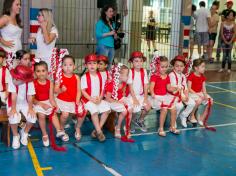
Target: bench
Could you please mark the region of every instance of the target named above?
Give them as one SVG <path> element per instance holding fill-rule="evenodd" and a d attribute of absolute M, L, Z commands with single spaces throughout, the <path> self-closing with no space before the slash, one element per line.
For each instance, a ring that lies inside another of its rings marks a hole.
<path fill-rule="evenodd" d="M 5 143 L 9 148 L 10 145 L 10 127 L 8 122 L 8 118 L 6 109 L 0 109 L 0 123 L 2 123 L 1 139 L 1 141 Z"/>

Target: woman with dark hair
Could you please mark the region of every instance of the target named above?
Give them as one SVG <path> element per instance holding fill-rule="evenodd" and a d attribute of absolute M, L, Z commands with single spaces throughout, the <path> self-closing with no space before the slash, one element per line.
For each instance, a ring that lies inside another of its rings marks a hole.
<path fill-rule="evenodd" d="M 1 32 L 0 41 L 0 47 L 2 47 L 5 51 L 10 52 L 14 52 L 14 53 L 18 50 L 22 49 L 21 38 L 22 32 L 22 28 L 20 16 L 21 2 L 20 0 L 5 0 L 3 6 L 3 10 L 2 15 L 0 18 L 0 34 Z"/>
<path fill-rule="evenodd" d="M 109 5 L 107 5 L 102 9 L 100 18 L 96 24 L 96 31 L 95 29 L 97 42 L 96 50 L 96 54 L 100 55 L 104 55 L 108 57 L 109 61 L 108 68 L 110 68 L 113 62 L 114 55 L 115 51 L 114 46 L 114 38 L 118 37 L 117 36 L 115 29 L 115 25 L 113 21 L 112 23 L 112 19 L 114 14 L 114 10 L 113 6 Z"/>

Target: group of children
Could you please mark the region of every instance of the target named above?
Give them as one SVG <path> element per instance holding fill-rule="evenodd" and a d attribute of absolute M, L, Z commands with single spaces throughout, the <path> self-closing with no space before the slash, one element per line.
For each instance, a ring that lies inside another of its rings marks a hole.
<path fill-rule="evenodd" d="M 121 138 L 122 124 L 125 118 L 127 122 L 124 131 L 127 135 L 126 137 L 130 139 L 130 128 L 131 120 L 135 115 L 140 114 L 139 118 L 135 118 L 134 122 L 143 132 L 147 131 L 144 120 L 150 109 L 160 110 L 160 122 L 158 133 L 162 137 L 166 136 L 164 129 L 164 124 L 168 111 L 170 111 L 171 120 L 170 125 L 170 132 L 177 135 L 181 132 L 177 130 L 176 119 L 180 117 L 182 126 L 187 128 L 187 120 L 193 123 L 199 123 L 202 127 L 204 124 L 204 120 L 209 112 L 206 106 L 203 114 L 198 117 L 195 116 L 197 108 L 202 104 L 206 105 L 209 101 L 212 103 L 212 98 L 206 93 L 204 71 L 205 73 L 205 62 L 201 59 L 197 59 L 193 61 L 193 72 L 186 78 L 184 71 L 186 63 L 184 56 L 176 56 L 170 63 L 173 67 L 172 71 L 168 74 L 169 62 L 167 57 L 163 56 L 155 58 L 155 71 L 151 72 L 149 80 L 147 70 L 143 68 L 143 63 L 147 60 L 141 51 L 134 51 L 128 61 L 132 64 L 131 70 L 125 65 L 120 63 L 113 66 L 109 71 L 107 70 L 108 58 L 102 55 L 89 54 L 84 59 L 85 64 L 87 71 L 81 78 L 74 73 L 75 67 L 75 59 L 69 55 L 65 55 L 62 59 L 62 73 L 60 81 L 55 81 L 48 79 L 48 65 L 43 61 L 34 64 L 34 72 L 33 74 L 29 53 L 22 51 L 17 52 L 17 66 L 9 71 L 3 64 L 4 60 L 6 56 L 4 51 L 0 51 L 1 95 L 2 102 L 6 102 L 9 121 L 13 135 L 12 147 L 16 149 L 20 147 L 20 143 L 27 146 L 29 131 L 38 118 L 42 134 L 43 146 L 49 146 L 49 139 L 46 127 L 46 117 L 50 115 L 53 124 L 56 130 L 56 137 L 61 138 L 62 141 L 68 141 L 69 137 L 64 128 L 70 114 L 73 114 L 78 117 L 75 127 L 75 139 L 79 141 L 82 136 L 80 130 L 86 114 L 90 113 L 94 129 L 91 134 L 91 137 L 96 138 L 102 143 L 106 138 L 103 132 L 103 127 L 111 111 L 117 112 L 118 118 L 115 127 L 115 138 Z M 18 132 L 18 126 L 21 120 L 21 112 L 26 120 L 26 125 Z M 60 112 L 59 120 L 56 112 Z"/>

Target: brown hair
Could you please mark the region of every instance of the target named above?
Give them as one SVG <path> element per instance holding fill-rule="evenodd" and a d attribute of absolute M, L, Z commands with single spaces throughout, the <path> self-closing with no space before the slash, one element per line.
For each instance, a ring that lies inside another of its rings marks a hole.
<path fill-rule="evenodd" d="M 63 64 L 66 59 L 71 59 L 75 65 L 75 58 L 73 56 L 69 55 L 65 55 L 62 59 L 62 62 Z"/>
<path fill-rule="evenodd" d="M 37 61 L 34 66 L 34 71 L 36 71 L 36 68 L 39 66 L 44 66 L 48 72 L 48 66 L 46 62 L 45 61 L 41 61 L 37 63 Z"/>
<path fill-rule="evenodd" d="M 195 69 L 194 68 L 199 66 L 203 63 L 205 63 L 205 60 L 204 60 L 200 58 L 201 59 L 195 59 L 193 62 L 193 67 L 192 65 L 193 69 L 194 71 Z"/>
<path fill-rule="evenodd" d="M 2 15 L 5 15 L 10 16 L 11 12 L 11 9 L 13 4 L 15 0 L 5 0 L 3 6 Z M 21 14 L 17 14 L 16 17 L 16 21 L 18 26 L 21 27 L 22 27 L 20 15 Z"/>
<path fill-rule="evenodd" d="M 159 59 L 160 57 L 160 62 L 168 62 L 168 58 L 165 56 L 160 56 Z"/>
<path fill-rule="evenodd" d="M 120 68 L 120 72 L 124 70 L 128 70 L 127 69 L 129 70 L 128 66 L 124 65 L 123 64 Z"/>

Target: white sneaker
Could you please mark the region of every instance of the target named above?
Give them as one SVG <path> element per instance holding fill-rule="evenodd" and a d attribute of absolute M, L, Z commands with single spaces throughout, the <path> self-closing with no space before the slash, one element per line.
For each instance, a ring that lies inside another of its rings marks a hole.
<path fill-rule="evenodd" d="M 46 135 L 42 137 L 43 145 L 46 147 L 50 146 L 49 145 L 49 140 L 48 135 Z M 47 138 L 47 140 L 43 140 L 46 138 Z"/>
<path fill-rule="evenodd" d="M 58 131 L 56 135 L 57 138 L 61 138 L 61 140 L 65 142 L 69 141 L 69 137 L 68 134 L 65 133 L 65 131 Z"/>
<path fill-rule="evenodd" d="M 64 127 L 65 129 L 69 129 L 71 127 L 69 123 L 67 123 Z"/>
<path fill-rule="evenodd" d="M 219 73 L 224 71 L 225 70 L 221 69 L 218 71 Z"/>
<path fill-rule="evenodd" d="M 20 135 L 18 134 L 17 136 L 13 136 L 12 147 L 14 149 L 18 149 L 20 146 Z"/>
<path fill-rule="evenodd" d="M 185 128 L 187 128 L 187 121 L 186 123 L 187 119 L 185 118 L 181 118 L 181 125 Z"/>
<path fill-rule="evenodd" d="M 23 144 L 21 145 L 27 146 L 28 144 L 28 133 L 25 133 L 23 129 L 20 131 L 21 136 L 21 140 L 19 141 Z"/>
<path fill-rule="evenodd" d="M 198 123 L 200 126 L 204 126 L 203 121 L 199 120 Z"/>
<path fill-rule="evenodd" d="M 229 73 L 231 73 L 231 70 L 229 69 L 226 71 Z"/>

